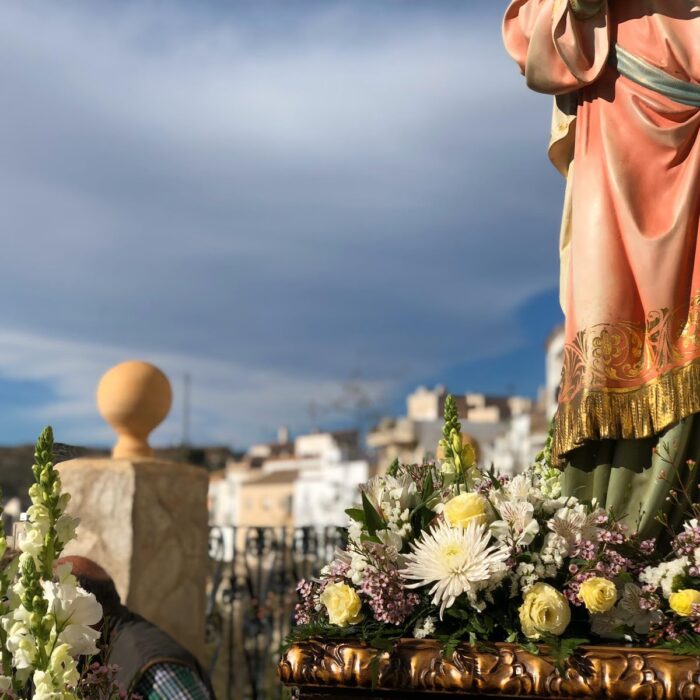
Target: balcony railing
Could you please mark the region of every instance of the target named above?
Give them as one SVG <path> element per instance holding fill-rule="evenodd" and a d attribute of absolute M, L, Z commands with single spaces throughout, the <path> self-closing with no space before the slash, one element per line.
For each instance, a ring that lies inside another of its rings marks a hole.
<path fill-rule="evenodd" d="M 338 527 L 315 528 L 241 527 L 213 527 L 210 531 L 210 580 L 208 598 L 207 637 L 209 656 L 209 669 L 219 698 L 230 700 L 272 700 L 285 697 L 286 691 L 277 682 L 276 667 L 280 646 L 291 625 L 296 596 L 295 588 L 298 579 L 316 576 L 322 567 L 332 559 L 336 549 L 344 544 L 345 530 Z"/>

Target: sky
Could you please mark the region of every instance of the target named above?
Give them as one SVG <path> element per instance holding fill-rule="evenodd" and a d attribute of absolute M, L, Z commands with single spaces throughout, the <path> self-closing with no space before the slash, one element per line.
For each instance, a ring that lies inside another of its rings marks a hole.
<path fill-rule="evenodd" d="M 487 0 L 398 0 L 92 1 L 6 0 L 0 13 L 0 153 L 0 444 L 28 443 L 50 422 L 61 442 L 90 445 L 110 444 L 112 433 L 96 412 L 94 393 L 101 374 L 116 362 L 136 358 L 156 363 L 172 378 L 175 399 L 171 415 L 152 437 L 155 445 L 181 440 L 183 376 L 191 376 L 191 441 L 240 447 L 273 437 L 279 424 L 297 431 L 352 422 L 347 383 L 379 413 L 402 413 L 406 394 L 418 385 L 444 383 L 453 391 L 517 392 L 533 396 L 544 380 L 544 340 L 559 321 L 557 244 L 563 183 L 545 157 L 551 101 L 529 92 L 500 40 L 500 20 L 506 4 Z"/>

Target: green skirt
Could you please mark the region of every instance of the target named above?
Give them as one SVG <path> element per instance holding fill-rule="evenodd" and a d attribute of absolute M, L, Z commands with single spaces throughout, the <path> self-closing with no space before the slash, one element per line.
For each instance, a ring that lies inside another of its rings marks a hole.
<path fill-rule="evenodd" d="M 697 500 L 699 467 L 694 467 L 700 460 L 700 414 L 693 414 L 653 438 L 591 441 L 569 453 L 563 479 L 563 494 L 587 501 L 594 499 L 622 519 L 632 532 L 638 532 L 643 538 L 664 537 L 678 530 L 685 519 L 691 516 L 689 505 Z"/>

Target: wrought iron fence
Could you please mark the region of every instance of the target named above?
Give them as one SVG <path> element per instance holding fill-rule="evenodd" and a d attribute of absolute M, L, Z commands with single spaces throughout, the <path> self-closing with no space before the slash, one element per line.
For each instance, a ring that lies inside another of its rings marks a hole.
<path fill-rule="evenodd" d="M 213 527 L 210 531 L 210 578 L 208 598 L 207 637 L 209 656 L 209 669 L 219 698 L 229 700 L 275 700 L 286 696 L 277 679 L 276 666 L 280 646 L 291 625 L 296 596 L 297 580 L 317 575 L 322 567 L 332 559 L 336 548 L 343 545 L 345 533 L 342 528 Z"/>

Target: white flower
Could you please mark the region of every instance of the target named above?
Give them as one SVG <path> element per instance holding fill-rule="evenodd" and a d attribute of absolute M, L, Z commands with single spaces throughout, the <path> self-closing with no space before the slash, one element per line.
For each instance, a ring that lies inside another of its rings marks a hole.
<path fill-rule="evenodd" d="M 93 628 L 102 618 L 102 608 L 93 595 L 74 584 L 75 578 L 69 575 L 57 583 L 48 581 L 41 582 L 45 598 L 48 603 L 48 612 L 54 614 L 59 642 L 68 644 L 73 655 L 89 655 L 98 653 L 96 643 L 101 633 Z"/>
<path fill-rule="evenodd" d="M 349 572 L 351 580 L 357 587 L 364 581 L 364 571 L 368 565 L 368 561 L 364 556 L 356 552 L 351 553 L 350 571 Z"/>
<path fill-rule="evenodd" d="M 26 528 L 19 538 L 19 547 L 20 551 L 32 557 L 37 557 L 44 547 L 45 532 L 43 531 L 41 526 L 30 523 Z"/>
<path fill-rule="evenodd" d="M 547 523 L 549 529 L 567 542 L 570 553 L 576 543 L 582 540 L 593 540 L 597 539 L 598 528 L 594 524 L 599 512 L 587 513 L 586 507 L 580 503 L 576 505 L 560 508 Z"/>
<path fill-rule="evenodd" d="M 393 559 L 396 557 L 403 547 L 403 528 L 398 532 L 388 529 L 376 531 L 377 538 L 385 545 L 388 555 Z"/>
<path fill-rule="evenodd" d="M 36 640 L 29 630 L 28 619 L 30 614 L 21 606 L 3 619 L 3 626 L 7 634 L 6 646 L 12 657 L 13 666 L 17 669 L 33 669 L 37 648 Z"/>
<path fill-rule="evenodd" d="M 555 571 L 549 575 L 553 576 L 556 575 L 556 570 L 562 567 L 564 563 L 564 558 L 569 554 L 569 542 L 562 536 L 552 532 L 546 535 L 540 555 L 542 562 L 547 565 L 552 565 Z"/>
<path fill-rule="evenodd" d="M 533 485 L 531 478 L 525 473 L 516 476 L 498 489 L 494 489 L 493 496 L 497 503 L 509 502 L 528 502 L 537 503 L 540 495 Z"/>
<path fill-rule="evenodd" d="M 58 538 L 63 546 L 75 538 L 76 533 L 76 529 L 80 522 L 79 518 L 64 513 L 56 521 L 55 527 Z"/>
<path fill-rule="evenodd" d="M 526 546 L 531 543 L 539 531 L 539 525 L 534 516 L 534 506 L 527 501 L 515 502 L 506 502 L 499 504 L 498 509 L 501 519 L 492 523 L 490 527 L 492 533 L 499 541 L 506 542 L 519 546 Z"/>
<path fill-rule="evenodd" d="M 361 488 L 371 503 L 383 517 L 389 519 L 392 515 L 391 511 L 397 509 L 398 516 L 408 508 L 412 508 L 417 503 L 417 488 L 415 483 L 407 474 L 398 478 L 386 475 L 372 478 Z"/>
<path fill-rule="evenodd" d="M 427 616 L 427 617 L 418 622 L 414 628 L 413 632 L 413 636 L 418 639 L 423 639 L 431 636 L 435 633 L 436 627 L 436 619 L 432 616 Z"/>
<path fill-rule="evenodd" d="M 350 542 L 356 543 L 360 544 L 363 531 L 363 524 L 351 519 L 348 526 L 348 538 Z"/>
<path fill-rule="evenodd" d="M 684 556 L 667 562 L 663 562 L 655 567 L 648 567 L 641 572 L 639 579 L 641 583 L 651 585 L 657 588 L 661 588 L 664 597 L 668 599 L 673 592 L 672 588 L 674 579 L 678 576 L 684 574 L 689 564 L 688 558 Z"/>
<path fill-rule="evenodd" d="M 34 687 L 33 700 L 66 700 L 77 697 L 69 690 L 76 686 L 79 680 L 79 675 L 75 661 L 72 657 L 70 648 L 65 644 L 60 644 L 52 652 L 49 662 L 49 667 L 47 671 L 36 671 L 33 677 Z"/>
<path fill-rule="evenodd" d="M 484 526 L 471 522 L 464 528 L 453 528 L 442 522 L 422 534 L 420 541 L 412 545 L 413 551 L 405 557 L 407 565 L 401 573 L 406 578 L 415 582 L 408 588 L 416 588 L 433 584 L 429 591 L 433 598 L 432 603 L 440 607 L 441 620 L 445 609 L 451 607 L 459 596 L 465 593 L 472 607 L 478 607 L 477 595 L 480 591 L 499 584 L 506 572 L 503 562 L 509 557 L 508 549 L 490 545 L 490 535 Z"/>

